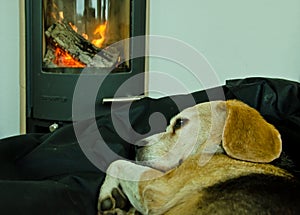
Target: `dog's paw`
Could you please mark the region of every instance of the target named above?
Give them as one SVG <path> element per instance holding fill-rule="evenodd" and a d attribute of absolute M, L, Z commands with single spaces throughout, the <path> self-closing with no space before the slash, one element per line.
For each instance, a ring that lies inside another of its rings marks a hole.
<path fill-rule="evenodd" d="M 143 215 L 137 211 L 135 210 L 137 209 L 132 208 L 127 212 L 120 209 L 116 209 L 108 211 L 102 212 L 98 212 L 98 214 L 96 215 Z"/>
<path fill-rule="evenodd" d="M 120 187 L 114 187 L 116 188 L 112 188 L 111 192 L 108 196 L 101 198 L 101 193 L 100 196 L 98 209 L 101 211 L 106 211 L 118 208 L 119 209 L 123 209 L 121 210 L 128 208 L 128 207 L 130 204 L 127 198 L 122 191 Z"/>
<path fill-rule="evenodd" d="M 131 205 L 125 194 L 123 192 L 120 186 L 115 184 L 109 183 L 104 183 L 104 184 L 101 189 L 100 194 L 98 201 L 98 208 L 99 214 L 107 215 L 108 214 L 113 214 L 120 215 L 127 214 L 127 212 L 130 209 Z"/>

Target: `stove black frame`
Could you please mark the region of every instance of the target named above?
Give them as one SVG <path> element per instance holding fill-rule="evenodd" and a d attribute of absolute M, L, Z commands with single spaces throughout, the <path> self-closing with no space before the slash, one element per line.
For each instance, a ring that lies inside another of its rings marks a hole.
<path fill-rule="evenodd" d="M 72 99 L 75 86 L 79 75 L 77 74 L 59 74 L 43 72 L 42 65 L 43 38 L 42 34 L 43 30 L 42 17 L 42 0 L 25 0 L 26 36 L 26 109 L 26 128 L 27 132 L 49 132 L 49 126 L 54 123 L 63 125 L 72 122 Z M 97 101 L 99 101 L 95 108 L 96 115 L 110 108 L 109 104 L 101 104 L 102 99 L 108 97 L 113 97 L 116 91 L 120 85 L 133 76 L 141 73 L 145 73 L 145 56 L 140 58 L 132 59 L 130 64 L 132 69 L 128 72 L 114 73 L 109 74 L 104 83 L 99 90 Z M 131 0 L 131 37 L 146 35 L 146 0 Z M 142 81 L 126 91 L 123 96 L 140 96 L 140 92 L 144 92 L 146 82 Z M 138 45 L 138 50 L 145 50 L 145 40 L 137 44 L 130 44 L 130 49 L 132 53 Z"/>

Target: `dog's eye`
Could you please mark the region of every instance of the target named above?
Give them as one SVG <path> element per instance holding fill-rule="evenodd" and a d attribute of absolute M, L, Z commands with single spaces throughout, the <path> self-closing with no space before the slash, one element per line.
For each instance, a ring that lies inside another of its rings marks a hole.
<path fill-rule="evenodd" d="M 174 132 L 178 129 L 185 125 L 188 121 L 188 119 L 180 118 L 178 118 L 175 122 L 175 124 L 173 126 L 173 130 Z"/>

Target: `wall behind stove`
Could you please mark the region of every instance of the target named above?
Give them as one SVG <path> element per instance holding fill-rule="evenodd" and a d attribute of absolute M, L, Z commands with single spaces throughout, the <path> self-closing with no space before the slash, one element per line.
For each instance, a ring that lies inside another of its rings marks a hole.
<path fill-rule="evenodd" d="M 11 0 L 7 1 L 1 0 L 0 15 L 0 42 L 1 46 L 0 51 L 0 72 L 1 76 L 0 81 L 0 138 L 1 138 L 17 134 L 19 134 L 20 130 L 20 114 L 19 73 L 19 27 L 19 0 Z"/>
<path fill-rule="evenodd" d="M 176 38 L 190 44 L 194 48 L 204 55 L 207 60 L 214 69 L 215 74 L 199 70 L 196 76 L 200 78 L 200 82 L 196 80 L 192 73 L 175 63 L 157 59 L 150 59 L 150 71 L 159 71 L 182 82 L 185 86 L 187 91 L 193 91 L 210 86 L 214 86 L 215 83 L 224 84 L 227 79 L 248 77 L 251 76 L 264 76 L 282 78 L 298 81 L 300 80 L 300 0 L 288 0 L 284 1 L 276 0 L 229 0 L 225 1 L 219 0 L 150 0 L 150 34 L 159 35 L 164 35 Z M 184 92 L 184 90 L 179 88 L 173 81 L 163 80 L 158 80 L 156 73 L 150 74 L 150 82 L 149 87 L 151 96 L 156 97 L 162 96 L 166 94 L 171 94 Z M 212 79 L 201 84 L 208 77 Z"/>

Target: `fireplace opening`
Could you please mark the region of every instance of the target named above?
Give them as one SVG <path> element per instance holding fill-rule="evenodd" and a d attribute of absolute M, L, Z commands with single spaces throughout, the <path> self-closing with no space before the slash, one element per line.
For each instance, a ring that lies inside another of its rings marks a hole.
<path fill-rule="evenodd" d="M 130 37 L 131 27 L 130 22 L 131 0 L 75 0 L 71 1 L 55 0 L 43 0 L 43 54 L 42 59 L 44 72 L 61 73 L 77 73 L 81 71 L 69 68 L 83 68 L 87 66 L 91 66 L 110 69 L 114 67 L 113 72 L 130 72 L 130 61 L 123 62 L 127 59 L 130 53 L 129 44 L 124 43 L 116 48 L 107 48 L 112 44 Z"/>
<path fill-rule="evenodd" d="M 49 132 L 50 125 L 63 125 L 72 123 L 72 105 L 74 91 L 80 75 L 85 75 L 93 80 L 95 76 L 104 77 L 104 81 L 99 87 L 95 104 L 95 117 L 100 116 L 109 112 L 111 101 L 129 101 L 145 93 L 145 57 L 129 58 L 135 52 L 146 53 L 146 41 L 132 42 L 128 38 L 146 35 L 146 10 L 147 0 L 25 0 L 26 48 L 26 128 L 27 132 Z M 117 91 L 124 83 L 137 74 L 144 78 L 129 86 L 121 92 Z M 114 100 L 116 93 L 119 98 Z"/>

